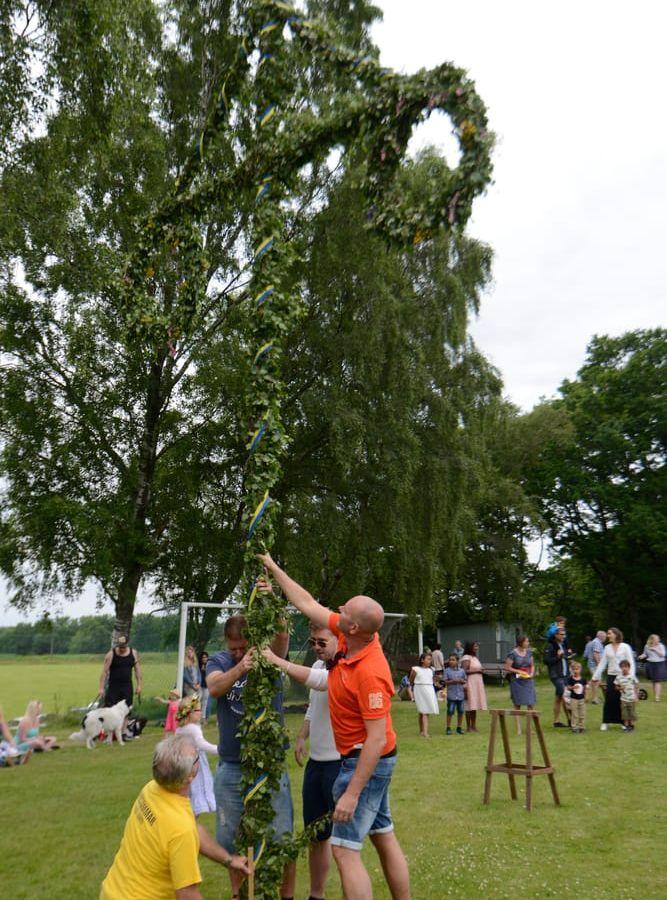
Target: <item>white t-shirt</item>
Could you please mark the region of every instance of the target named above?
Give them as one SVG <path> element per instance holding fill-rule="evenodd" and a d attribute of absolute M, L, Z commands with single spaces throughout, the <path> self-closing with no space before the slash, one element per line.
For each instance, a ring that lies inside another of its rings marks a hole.
<path fill-rule="evenodd" d="M 309 704 L 305 717 L 310 722 L 310 757 L 316 761 L 333 761 L 341 758 L 336 748 L 330 719 L 328 701 L 328 691 L 310 689 Z M 315 670 L 323 670 L 326 676 L 325 662 L 317 659 L 311 668 Z"/>

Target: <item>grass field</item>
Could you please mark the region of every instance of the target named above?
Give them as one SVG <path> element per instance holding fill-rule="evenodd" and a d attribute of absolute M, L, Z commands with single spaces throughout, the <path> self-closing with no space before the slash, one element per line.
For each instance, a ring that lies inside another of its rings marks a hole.
<path fill-rule="evenodd" d="M 601 707 L 589 707 L 589 730 L 581 736 L 550 728 L 551 685 L 539 684 L 538 694 L 563 806 L 554 808 L 546 778 L 535 779 L 533 813 L 522 808 L 522 784 L 518 803 L 510 801 L 506 779 L 496 774 L 490 806 L 481 805 L 489 723 L 482 713 L 479 735 L 444 736 L 444 717 L 431 721 L 433 737 L 429 742 L 418 739 L 414 705 L 396 702 L 393 710 L 401 751 L 390 794 L 397 833 L 409 859 L 414 900 L 438 900 L 442 898 L 517 898 L 559 897 L 650 898 L 664 896 L 664 863 L 667 829 L 667 741 L 665 737 L 666 703 L 641 702 L 636 733 L 598 732 Z M 0 770 L 0 788 L 5 819 L 0 835 L 0 881 L 4 897 L 94 898 L 117 849 L 126 816 L 139 789 L 149 779 L 151 752 L 162 730 L 150 724 L 141 739 L 122 748 L 101 746 L 92 751 L 67 743 L 68 726 L 55 728 L 64 749 L 34 757 L 28 766 Z M 0 663 L 1 701 L 9 717 L 21 712 L 27 699 L 38 695 L 50 712 L 54 696 L 61 708 L 87 701 L 95 690 L 99 661 L 68 660 L 68 664 L 6 660 Z M 173 676 L 173 664 L 161 658 L 145 660 L 147 695 L 167 689 Z M 225 872 L 203 859 L 203 895 L 207 898 L 230 897 Z M 389 898 L 372 848 L 363 851 L 374 881 L 376 898 Z M 488 692 L 491 707 L 507 706 L 507 690 L 493 687 Z M 294 798 L 299 814 L 301 772 L 290 758 Z M 301 900 L 308 894 L 304 863 L 300 863 L 297 897 Z M 331 873 L 327 898 L 341 900 L 337 877 Z M 300 725 L 300 716 L 290 715 L 286 721 L 293 736 Z M 512 738 L 513 753 L 519 758 L 520 740 Z M 215 742 L 215 729 L 209 725 L 206 735 Z M 214 827 L 212 815 L 204 818 L 211 831 Z"/>

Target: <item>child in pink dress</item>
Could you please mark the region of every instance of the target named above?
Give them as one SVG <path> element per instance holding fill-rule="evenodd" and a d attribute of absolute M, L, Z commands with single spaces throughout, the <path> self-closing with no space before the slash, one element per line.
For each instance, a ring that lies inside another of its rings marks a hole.
<path fill-rule="evenodd" d="M 167 706 L 167 713 L 164 728 L 165 732 L 175 732 L 177 727 L 177 715 L 180 699 L 180 693 L 174 689 L 169 692 L 168 698 L 157 696 L 154 699 Z"/>

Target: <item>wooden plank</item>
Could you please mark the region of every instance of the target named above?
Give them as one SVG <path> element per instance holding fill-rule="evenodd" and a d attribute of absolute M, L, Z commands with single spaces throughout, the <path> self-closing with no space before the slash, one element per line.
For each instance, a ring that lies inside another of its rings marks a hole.
<path fill-rule="evenodd" d="M 506 719 L 505 715 L 501 711 L 500 716 L 500 722 L 502 738 L 505 754 L 505 759 L 507 764 L 511 770 L 512 763 L 511 750 L 508 735 Z M 509 784 L 511 799 L 516 801 L 517 797 L 517 793 L 515 780 L 513 772 L 508 771 Z"/>
<path fill-rule="evenodd" d="M 543 758 L 549 779 L 551 790 L 555 805 L 560 806 L 560 800 L 558 790 L 556 784 L 554 771 L 552 765 L 544 737 L 540 719 L 538 717 L 535 723 L 537 736 L 539 741 Z"/>
<path fill-rule="evenodd" d="M 250 845 L 247 850 L 248 866 L 249 870 L 247 892 L 248 900 L 255 900 L 254 883 L 254 848 Z"/>
<path fill-rule="evenodd" d="M 487 758 L 486 774 L 483 803 L 487 805 L 490 801 L 491 781 L 493 769 L 494 749 L 495 741 L 496 737 L 497 719 L 496 711 L 491 711 L 491 727 L 490 731 Z"/>

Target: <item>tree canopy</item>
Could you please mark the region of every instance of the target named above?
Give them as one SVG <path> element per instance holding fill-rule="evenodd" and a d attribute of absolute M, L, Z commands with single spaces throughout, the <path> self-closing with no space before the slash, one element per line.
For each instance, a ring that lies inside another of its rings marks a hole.
<path fill-rule="evenodd" d="M 207 197 L 206 215 L 194 234 L 177 232 L 146 262 L 145 228 L 192 176 L 199 151 L 204 148 L 203 192 L 212 172 L 232 170 L 253 126 L 240 105 L 233 126 L 210 132 L 220 108 L 220 84 L 233 97 L 239 43 L 239 14 L 227 3 L 177 2 L 165 13 L 156 3 L 103 0 L 94 6 L 15 3 L 3 13 L 3 39 L 13 41 L 1 83 L 28 88 L 21 109 L 7 106 L 2 187 L 6 200 L 0 225 L 2 264 L 3 436 L 4 510 L 1 521 L 0 560 L 21 604 L 52 591 L 76 592 L 88 578 L 96 581 L 116 605 L 118 629 L 128 630 L 138 587 L 148 580 L 164 598 L 224 600 L 238 583 L 242 565 L 248 435 L 255 427 L 244 404 L 248 378 L 247 233 L 252 205 L 220 192 Z M 466 323 L 489 276 L 490 251 L 459 233 L 415 232 L 416 248 L 407 254 L 371 235 L 360 189 L 363 143 L 332 163 L 319 157 L 292 182 L 292 204 L 285 208 L 291 241 L 285 289 L 298 292 L 306 310 L 284 335 L 285 431 L 293 441 L 289 455 L 277 431 L 270 432 L 286 468 L 275 484 L 278 548 L 326 597 L 336 585 L 378 590 L 391 606 L 428 609 L 434 583 L 462 557 L 461 529 L 473 521 L 484 405 L 499 389 L 499 380 L 466 338 Z M 322 52 L 294 53 L 287 70 L 297 87 L 289 108 L 331 102 L 332 90 L 358 90 L 354 52 L 376 56 L 366 30 L 377 12 L 370 4 L 319 3 L 311 11 L 329 13 L 353 53 L 343 69 Z M 407 209 L 452 180 L 447 163 L 433 154 L 401 168 L 396 189 Z M 181 284 L 187 253 L 202 256 L 202 280 L 191 287 Z M 126 310 L 139 263 L 142 301 Z M 469 90 L 462 73 L 456 73 L 455 102 Z M 475 128 L 463 122 L 465 144 L 474 147 Z M 407 84 L 396 119 L 412 101 Z M 305 37 L 315 49 L 321 37 L 314 31 Z M 404 145 L 410 132 L 404 129 L 392 139 Z M 416 547 L 423 551 L 424 566 L 416 565 Z M 201 145 L 193 151 L 193 135 L 203 135 Z M 459 205 L 444 211 L 454 221 Z"/>
<path fill-rule="evenodd" d="M 539 501 L 560 567 L 561 582 L 569 587 L 560 608 L 575 615 L 580 604 L 597 617 L 597 628 L 617 624 L 638 642 L 640 633 L 667 630 L 665 599 L 667 546 L 666 466 L 667 438 L 667 331 L 659 329 L 630 332 L 618 337 L 595 336 L 588 348 L 587 357 L 575 380 L 562 383 L 560 398 L 537 408 L 525 418 L 524 427 L 529 432 L 542 434 L 543 440 L 527 468 L 527 489 Z"/>

